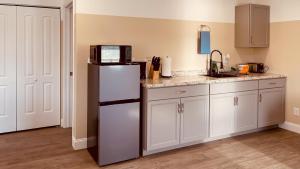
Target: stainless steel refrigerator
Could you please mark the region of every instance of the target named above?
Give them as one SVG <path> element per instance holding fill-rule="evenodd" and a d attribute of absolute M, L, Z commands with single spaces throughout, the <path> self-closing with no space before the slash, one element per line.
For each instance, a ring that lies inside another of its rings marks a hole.
<path fill-rule="evenodd" d="M 87 131 L 88 135 L 88 149 L 90 153 L 100 166 L 106 165 L 139 157 L 140 149 L 140 70 L 140 66 L 137 64 L 108 64 L 102 65 L 88 64 L 88 119 L 87 123 L 88 129 Z"/>

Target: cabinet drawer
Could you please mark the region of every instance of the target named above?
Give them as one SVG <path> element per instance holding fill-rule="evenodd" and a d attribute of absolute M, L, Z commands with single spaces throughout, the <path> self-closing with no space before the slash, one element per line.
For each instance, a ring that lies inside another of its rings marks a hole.
<path fill-rule="evenodd" d="M 208 95 L 209 93 L 209 85 L 207 84 L 205 85 L 198 85 L 188 86 L 172 87 L 160 88 L 152 89 L 148 89 L 148 101 L 154 100 L 158 100 L 174 98 L 186 97 L 193 96 Z"/>
<path fill-rule="evenodd" d="M 276 79 L 260 80 L 259 83 L 259 89 L 275 88 L 284 87 L 286 82 L 286 79 L 284 78 L 278 78 L 280 79 Z"/>
<path fill-rule="evenodd" d="M 252 81 L 235 82 L 229 83 L 221 83 L 211 84 L 210 91 L 211 94 L 218 94 L 227 93 L 238 92 L 242 91 L 257 90 L 258 88 L 258 81 L 254 80 Z"/>

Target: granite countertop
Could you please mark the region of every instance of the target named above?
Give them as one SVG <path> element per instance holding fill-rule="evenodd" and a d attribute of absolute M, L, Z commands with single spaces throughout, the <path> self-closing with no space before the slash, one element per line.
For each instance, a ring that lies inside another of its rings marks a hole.
<path fill-rule="evenodd" d="M 159 80 L 155 81 L 151 79 L 142 80 L 142 83 L 143 87 L 148 88 L 158 88 L 165 87 L 180 86 L 193 85 L 202 84 L 223 83 L 229 82 L 244 81 L 254 80 L 269 79 L 282 78 L 286 78 L 287 76 L 286 75 L 267 73 L 263 73 L 265 74 L 256 74 L 242 75 L 238 77 L 237 77 L 215 78 L 202 75 L 186 76 L 181 76 L 170 78 L 160 78 Z"/>

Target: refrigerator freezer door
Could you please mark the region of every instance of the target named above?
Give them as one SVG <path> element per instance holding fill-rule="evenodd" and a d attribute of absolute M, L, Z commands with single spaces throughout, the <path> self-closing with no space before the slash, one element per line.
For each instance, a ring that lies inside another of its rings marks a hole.
<path fill-rule="evenodd" d="M 100 106 L 99 127 L 99 155 L 99 165 L 103 166 L 104 165 L 110 164 L 139 157 L 139 121 L 140 115 L 139 110 L 139 102 L 135 102 L 137 103 L 120 104 L 105 106 Z"/>
<path fill-rule="evenodd" d="M 100 98 L 99 102 L 105 102 L 121 100 L 136 99 L 140 98 L 140 65 L 110 65 L 108 66 L 100 66 Z"/>

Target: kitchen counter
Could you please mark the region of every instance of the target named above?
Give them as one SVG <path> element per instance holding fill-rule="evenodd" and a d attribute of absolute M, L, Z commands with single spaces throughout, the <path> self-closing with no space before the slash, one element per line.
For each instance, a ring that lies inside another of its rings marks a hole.
<path fill-rule="evenodd" d="M 160 88 L 165 87 L 180 86 L 193 85 L 202 84 L 223 83 L 230 82 L 243 81 L 256 80 L 269 79 L 284 78 L 288 77 L 286 75 L 267 73 L 263 74 L 256 74 L 242 75 L 238 77 L 237 77 L 215 78 L 202 75 L 194 76 L 181 76 L 170 78 L 160 78 L 159 80 L 155 81 L 151 79 L 147 79 L 142 81 L 142 83 L 143 87 L 148 88 Z"/>

